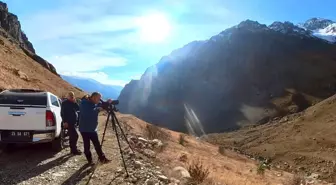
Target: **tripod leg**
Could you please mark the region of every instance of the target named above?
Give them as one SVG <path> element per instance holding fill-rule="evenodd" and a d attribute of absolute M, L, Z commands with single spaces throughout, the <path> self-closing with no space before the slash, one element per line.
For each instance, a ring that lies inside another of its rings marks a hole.
<path fill-rule="evenodd" d="M 111 114 L 109 111 L 107 118 L 105 125 L 105 126 L 102 138 L 101 143 L 101 147 L 103 144 L 105 136 L 108 123 L 111 116 Z"/>
<path fill-rule="evenodd" d="M 112 117 L 112 121 L 116 123 L 117 123 L 118 126 L 120 130 L 122 135 L 127 143 L 129 147 L 132 151 L 134 154 L 134 151 L 130 144 L 129 143 L 127 138 L 118 120 L 115 114 L 113 112 Z"/>
<path fill-rule="evenodd" d="M 128 177 L 129 177 L 128 170 L 127 172 L 127 167 L 125 162 L 122 149 L 120 144 L 118 130 L 117 132 L 115 122 L 112 118 L 113 125 L 112 126 L 115 131 L 116 136 L 120 152 L 123 163 L 127 176 Z"/>

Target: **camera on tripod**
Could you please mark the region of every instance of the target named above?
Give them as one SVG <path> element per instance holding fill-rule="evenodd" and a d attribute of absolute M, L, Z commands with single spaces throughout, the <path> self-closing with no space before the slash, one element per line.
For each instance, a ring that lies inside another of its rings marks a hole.
<path fill-rule="evenodd" d="M 119 100 L 113 100 L 109 102 L 107 101 L 100 100 L 102 105 L 102 108 L 108 112 L 112 111 L 117 112 L 118 112 L 118 108 L 117 110 L 116 105 L 120 104 L 119 103 Z"/>

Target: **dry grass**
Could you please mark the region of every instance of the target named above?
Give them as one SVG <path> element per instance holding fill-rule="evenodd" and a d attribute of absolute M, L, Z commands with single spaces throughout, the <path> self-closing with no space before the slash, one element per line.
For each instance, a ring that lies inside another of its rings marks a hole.
<path fill-rule="evenodd" d="M 292 185 L 298 185 L 305 184 L 305 179 L 301 176 L 296 174 L 293 178 L 289 180 L 290 181 L 285 184 Z"/>
<path fill-rule="evenodd" d="M 160 139 L 161 141 L 165 141 L 169 139 L 170 137 L 169 133 L 165 132 L 162 128 L 154 125 L 148 124 L 147 126 L 146 124 L 145 130 L 144 132 L 146 137 L 149 139 L 153 140 L 154 139 Z"/>
<path fill-rule="evenodd" d="M 181 133 L 168 130 L 164 128 L 160 128 L 165 132 L 170 134 L 170 139 L 162 143 L 168 143 L 168 146 L 161 152 L 157 152 L 157 165 L 162 167 L 163 173 L 168 175 L 172 173 L 172 169 L 178 166 L 186 167 L 187 171 L 190 163 L 195 160 L 201 160 L 208 168 L 210 173 L 206 179 L 198 185 L 214 185 L 211 181 L 218 185 L 218 184 L 233 185 L 259 185 L 282 184 L 286 185 L 286 182 L 293 177 L 289 173 L 283 172 L 282 176 L 277 176 L 276 173 L 266 172 L 265 175 L 261 176 L 255 173 L 256 166 L 255 161 L 253 161 L 244 156 L 237 154 L 230 150 L 225 151 L 226 155 L 219 155 L 218 150 L 218 146 L 207 143 L 190 136 L 185 137 L 188 147 L 184 147 L 179 144 L 179 138 Z M 146 137 L 145 133 L 147 123 L 131 115 L 118 114 L 118 118 L 121 122 L 125 122 L 132 126 L 133 128 L 131 132 L 140 136 Z M 250 169 L 254 169 L 251 172 Z"/>
<path fill-rule="evenodd" d="M 205 181 L 208 177 L 210 173 L 210 172 L 209 168 L 205 167 L 201 161 L 199 160 L 195 160 L 188 166 L 188 170 L 190 174 L 191 177 L 188 183 L 191 185 L 201 184 L 201 183 L 205 182 Z"/>

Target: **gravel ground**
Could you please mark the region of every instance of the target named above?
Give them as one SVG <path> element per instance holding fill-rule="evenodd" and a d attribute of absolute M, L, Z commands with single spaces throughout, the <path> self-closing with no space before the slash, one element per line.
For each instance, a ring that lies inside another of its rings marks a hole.
<path fill-rule="evenodd" d="M 90 184 L 149 184 L 157 185 L 164 184 L 178 184 L 179 180 L 170 179 L 162 174 L 159 167 L 153 164 L 151 158 L 156 156 L 149 156 L 154 153 L 151 149 L 143 148 L 134 155 L 131 151 L 126 149 L 125 156 L 128 169 L 130 176 L 127 178 L 122 164 L 119 150 L 115 136 L 111 134 L 107 134 L 103 149 L 106 155 L 112 162 L 104 165 L 98 164 L 91 166 L 87 165 L 84 155 L 78 156 L 69 155 L 70 150 L 67 148 L 57 153 L 51 152 L 48 144 L 41 144 L 21 146 L 17 146 L 9 152 L 4 152 L 0 150 L 0 185 L 7 185 L 17 184 L 22 185 L 40 185 L 53 184 L 57 185 L 84 184 L 90 179 Z M 81 137 L 78 143 L 80 150 L 82 147 Z M 95 155 L 94 147 L 91 147 L 91 151 Z M 124 147 L 128 145 L 123 142 Z M 133 137 L 133 140 L 137 138 Z"/>

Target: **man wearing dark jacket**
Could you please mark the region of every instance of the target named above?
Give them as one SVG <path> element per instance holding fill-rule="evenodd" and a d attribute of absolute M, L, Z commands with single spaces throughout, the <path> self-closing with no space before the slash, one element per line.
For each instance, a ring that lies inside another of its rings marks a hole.
<path fill-rule="evenodd" d="M 100 163 L 106 163 L 111 162 L 105 156 L 102 150 L 99 140 L 97 132 L 98 120 L 98 116 L 99 112 L 103 110 L 100 106 L 99 102 L 101 98 L 101 94 L 97 92 L 94 92 L 88 99 L 84 99 L 81 101 L 80 108 L 79 130 L 81 134 L 83 139 L 84 149 L 84 153 L 90 165 L 91 163 L 92 165 L 92 155 L 90 151 L 90 142 L 91 140 L 97 153 L 99 158 Z"/>
<path fill-rule="evenodd" d="M 79 107 L 77 103 L 73 92 L 69 92 L 65 101 L 63 101 L 61 108 L 61 113 L 63 124 L 64 127 L 68 129 L 69 137 L 70 149 L 72 154 L 75 155 L 81 155 L 81 151 L 77 149 L 78 134 L 76 130 L 76 126 L 78 115 L 77 116 L 77 111 L 79 111 Z"/>

